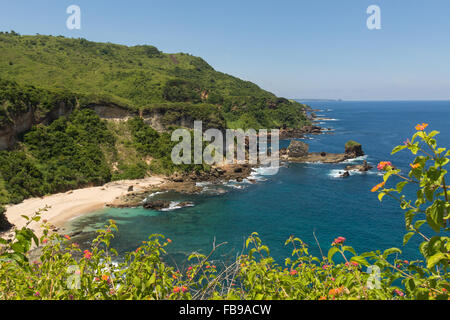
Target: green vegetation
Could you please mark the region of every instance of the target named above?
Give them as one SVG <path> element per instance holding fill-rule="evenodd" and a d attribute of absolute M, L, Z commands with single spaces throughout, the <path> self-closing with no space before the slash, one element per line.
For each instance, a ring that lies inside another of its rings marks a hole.
<path fill-rule="evenodd" d="M 108 43 L 97 43 L 79 39 L 38 35 L 34 36 L 20 36 L 16 33 L 0 33 L 0 50 L 2 57 L 0 64 L 0 78 L 16 81 L 20 84 L 29 84 L 49 90 L 65 90 L 86 98 L 88 102 L 111 102 L 134 109 L 154 108 L 156 106 L 167 108 L 173 105 L 189 110 L 194 104 L 199 108 L 214 108 L 215 112 L 226 119 L 228 127 L 274 128 L 286 125 L 290 127 L 300 127 L 307 122 L 303 112 L 305 106 L 299 103 L 281 98 L 261 89 L 253 83 L 216 71 L 202 59 L 185 53 L 167 54 L 161 52 L 152 46 L 138 46 L 130 47 Z"/>
<path fill-rule="evenodd" d="M 5 141 L 19 141 L 11 151 L 0 151 L 0 204 L 17 203 L 28 197 L 37 196 L 93 185 L 99 185 L 113 180 L 142 178 L 151 173 L 167 174 L 197 170 L 210 170 L 207 165 L 174 165 L 169 158 L 175 142 L 170 141 L 171 130 L 181 126 L 192 126 L 193 120 L 202 120 L 204 129 L 300 127 L 307 123 L 303 104 L 275 96 L 252 83 L 216 71 L 200 58 L 185 54 L 165 54 L 151 46 L 127 46 L 50 36 L 21 36 L 14 32 L 0 33 L 0 132 Z M 137 118 L 127 121 L 103 121 L 91 110 L 96 106 L 113 106 L 123 109 Z M 159 133 L 148 125 L 149 118 L 158 124 Z M 12 128 L 26 128 L 16 134 Z"/>
<path fill-rule="evenodd" d="M 257 233 L 253 233 L 245 243 L 246 250 L 230 265 L 216 267 L 209 259 L 211 255 L 192 254 L 181 271 L 163 262 L 167 247 L 172 241 L 161 235 L 153 235 L 133 252 L 128 253 L 122 263 L 115 265 L 112 260 L 118 253 L 109 245 L 117 229 L 113 220 L 104 230 L 98 230 L 98 236 L 87 249 L 83 250 L 67 236 L 49 233 L 49 223 L 44 221 L 42 238 L 38 239 L 28 226 L 31 221 L 41 221 L 40 212 L 29 218 L 26 227 L 16 231 L 15 238 L 10 241 L 0 238 L 0 299 L 110 300 L 127 299 L 159 300 L 164 299 L 249 299 L 253 300 L 268 299 L 351 300 L 448 300 L 450 287 L 449 260 L 450 238 L 446 236 L 448 230 L 450 203 L 448 198 L 450 194 L 445 178 L 447 172 L 444 167 L 450 162 L 450 151 L 445 148 L 439 148 L 434 137 L 439 133 L 435 131 L 428 134 L 421 128 L 406 145 L 394 148 L 393 153 L 408 149 L 415 157 L 408 174 L 404 176 L 388 162 L 380 163 L 379 168 L 385 172 L 383 181 L 371 191 L 379 191 L 379 199 L 388 196 L 398 200 L 405 211 L 405 222 L 408 233 L 404 236 L 404 245 L 414 236 L 421 237 L 423 241 L 418 248 L 424 259 L 415 261 L 407 261 L 401 258 L 401 250 L 397 248 L 358 254 L 355 249 L 347 245 L 344 237 L 337 237 L 331 245 L 326 256 L 316 257 L 309 254 L 308 246 L 298 238 L 291 236 L 284 244 L 292 247 L 292 255 L 285 259 L 285 267 L 278 265 L 270 255 L 269 248 L 263 244 Z M 36 261 L 28 261 L 28 255 L 32 242 L 42 246 L 42 252 Z M 408 184 L 417 189 L 417 198 L 408 200 L 402 190 Z M 384 188 L 395 175 L 401 178 L 394 188 Z M 137 119 L 128 123 L 139 132 L 142 125 Z M 144 152 L 154 152 L 152 147 L 143 145 Z"/>
<path fill-rule="evenodd" d="M 111 175 L 108 165 L 100 148 L 102 146 L 109 150 L 114 147 L 114 138 L 107 130 L 105 121 L 101 121 L 92 110 L 86 109 L 82 110 L 75 110 L 70 116 L 57 119 L 48 126 L 40 125 L 35 127 L 29 132 L 25 134 L 21 147 L 12 151 L 0 151 L 0 170 L 4 179 L 3 190 L 4 196 L 1 203 L 16 203 L 32 196 L 42 196 L 46 194 L 66 191 L 78 187 L 92 185 L 98 185 L 110 181 Z"/>
<path fill-rule="evenodd" d="M 165 54 L 151 46 L 138 46 L 130 47 L 108 43 L 96 43 L 81 39 L 37 35 L 33 36 L 21 36 L 14 32 L 6 33 L 0 32 L 0 130 L 5 135 L 11 134 L 13 139 L 20 140 L 11 151 L 0 151 L 0 204 L 17 203 L 29 197 L 64 191 L 85 186 L 102 184 L 113 180 L 142 178 L 151 173 L 171 174 L 176 171 L 208 170 L 208 166 L 182 165 L 176 166 L 170 161 L 171 150 L 175 143 L 170 140 L 171 129 L 182 126 L 191 126 L 194 120 L 202 120 L 204 128 L 269 128 L 285 126 L 299 127 L 306 123 L 304 105 L 275 96 L 251 83 L 216 71 L 200 58 L 185 54 Z M 162 132 L 157 132 L 138 118 L 121 123 L 101 120 L 91 109 L 96 105 L 115 105 L 143 118 L 154 118 Z M 10 133 L 11 128 L 23 126 L 32 129 L 17 136 L 14 132 Z"/>
<path fill-rule="evenodd" d="M 352 140 L 351 140 L 347 142 L 346 141 L 345 147 L 348 148 L 359 146 L 361 146 L 361 144 Z"/>
<path fill-rule="evenodd" d="M 50 111 L 62 102 L 69 106 L 74 107 L 76 104 L 76 96 L 65 90 L 55 90 L 53 91 L 41 89 L 28 85 L 20 85 L 13 81 L 0 79 L 0 129 L 5 126 L 13 123 L 16 118 L 28 112 L 32 108 L 37 122 L 43 121 Z"/>

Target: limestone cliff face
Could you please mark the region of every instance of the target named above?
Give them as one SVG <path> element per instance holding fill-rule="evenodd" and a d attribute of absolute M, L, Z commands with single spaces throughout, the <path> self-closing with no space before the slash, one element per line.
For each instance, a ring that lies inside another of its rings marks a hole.
<path fill-rule="evenodd" d="M 27 112 L 22 114 L 13 120 L 13 123 L 12 123 L 0 128 L 0 150 L 8 149 L 14 145 L 16 141 L 19 134 L 27 130 L 29 130 L 34 123 L 34 117 L 33 110 L 30 108 Z"/>
<path fill-rule="evenodd" d="M 4 150 L 12 148 L 17 141 L 19 135 L 31 129 L 33 125 L 40 124 L 40 123 L 47 124 L 62 116 L 69 114 L 73 111 L 74 105 L 63 102 L 61 102 L 54 107 L 54 108 L 44 115 L 40 115 L 33 107 L 29 107 L 27 111 L 13 118 L 11 123 L 7 125 L 0 128 L 0 150 Z"/>
<path fill-rule="evenodd" d="M 167 130 L 169 126 L 173 125 L 192 129 L 194 124 L 195 119 L 191 116 L 182 112 L 173 112 L 165 108 L 141 111 L 131 110 L 125 107 L 111 103 L 98 103 L 85 106 L 85 108 L 91 108 L 103 119 L 113 121 L 124 121 L 136 116 L 141 116 L 145 122 L 159 132 Z M 45 115 L 39 115 L 32 106 L 25 112 L 13 119 L 12 123 L 0 128 L 0 150 L 11 149 L 17 141 L 19 135 L 29 130 L 35 125 L 42 123 L 47 125 L 62 116 L 68 115 L 77 107 L 69 103 L 62 102 L 57 105 Z M 204 121 L 204 130 L 210 128 L 209 123 Z M 211 127 L 216 127 L 212 123 Z"/>

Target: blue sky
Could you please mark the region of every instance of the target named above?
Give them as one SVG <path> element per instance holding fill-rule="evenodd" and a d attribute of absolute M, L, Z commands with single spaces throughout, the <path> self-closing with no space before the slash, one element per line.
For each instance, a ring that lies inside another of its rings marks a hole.
<path fill-rule="evenodd" d="M 0 0 L 0 31 L 14 30 L 22 34 L 50 34 L 131 45 L 142 44 L 154 45 L 164 52 L 186 52 L 203 58 L 217 70 L 249 80 L 278 95 L 290 98 L 335 98 L 363 100 L 450 100 L 450 0 L 343 0 L 287 1 L 243 0 L 239 1 L 195 0 L 188 1 L 142 0 L 114 1 L 94 0 L 43 0 L 39 1 L 11 0 Z M 66 25 L 66 8 L 73 4 L 79 5 L 82 13 L 82 30 L 67 30 Z M 366 26 L 366 8 L 373 4 L 380 6 L 382 30 L 368 30 Z"/>

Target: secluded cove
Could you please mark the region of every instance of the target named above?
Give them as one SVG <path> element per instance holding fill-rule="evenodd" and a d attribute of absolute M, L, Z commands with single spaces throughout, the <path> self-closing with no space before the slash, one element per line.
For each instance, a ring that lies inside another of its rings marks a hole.
<path fill-rule="evenodd" d="M 290 164 L 281 167 L 276 176 L 265 176 L 263 170 L 256 171 L 254 177 L 259 181 L 255 184 L 247 183 L 234 183 L 214 188 L 227 188 L 230 192 L 217 196 L 214 192 L 197 195 L 186 195 L 167 193 L 155 195 L 156 199 L 168 199 L 173 202 L 190 201 L 194 206 L 174 210 L 154 211 L 137 208 L 116 209 L 106 208 L 71 221 L 68 226 L 71 230 L 86 231 L 76 240 L 87 243 L 94 235 L 93 231 L 114 218 L 120 229 L 112 244 L 122 253 L 133 250 L 152 233 L 162 234 L 173 240 L 168 253 L 178 262 L 182 262 L 191 251 L 209 252 L 215 238 L 217 243 L 228 242 L 218 253 L 217 258 L 232 258 L 243 248 L 244 240 L 251 232 L 257 231 L 269 247 L 274 258 L 281 259 L 291 254 L 289 248 L 284 248 L 284 242 L 292 233 L 309 244 L 311 252 L 316 255 L 320 253 L 313 236 L 314 231 L 323 249 L 327 249 L 335 237 L 342 236 L 359 252 L 378 249 L 382 250 L 393 246 L 402 247 L 402 240 L 405 232 L 404 215 L 397 203 L 387 200 L 381 203 L 370 189 L 381 181 L 382 176 L 375 168 L 366 173 L 352 172 L 350 178 L 338 178 L 348 164 L 360 164 L 365 160 L 372 165 L 387 159 L 394 161 L 399 168 L 408 168 L 409 156 L 400 154 L 390 155 L 393 146 L 403 142 L 413 132 L 415 123 L 426 121 L 434 128 L 441 131 L 438 140 L 441 145 L 450 145 L 448 121 L 450 102 L 327 102 L 321 104 L 323 116 L 335 120 L 324 125 L 335 129 L 334 134 L 319 135 L 307 140 L 312 151 L 342 152 L 342 147 L 346 141 L 353 139 L 363 144 L 366 156 L 340 164 Z M 414 239 L 403 249 L 405 257 L 416 258 L 415 250 L 419 239 Z M 280 142 L 280 147 L 287 147 L 289 140 Z M 424 106 L 431 112 L 422 113 Z"/>

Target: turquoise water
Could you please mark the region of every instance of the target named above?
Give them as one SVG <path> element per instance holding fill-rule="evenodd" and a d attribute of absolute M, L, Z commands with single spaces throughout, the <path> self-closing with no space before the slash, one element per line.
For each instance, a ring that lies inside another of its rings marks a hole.
<path fill-rule="evenodd" d="M 291 249 L 283 246 L 285 241 L 292 233 L 310 245 L 310 252 L 316 255 L 321 254 L 313 236 L 314 231 L 325 253 L 335 237 L 342 236 L 347 237 L 347 244 L 352 246 L 359 252 L 400 246 L 405 258 L 415 258 L 419 239 L 413 239 L 406 247 L 402 247 L 402 240 L 405 232 L 403 212 L 394 201 L 387 199 L 381 204 L 370 189 L 382 180 L 376 169 L 364 174 L 354 174 L 346 179 L 336 178 L 337 173 L 347 164 L 290 164 L 281 168 L 276 176 L 254 175 L 260 180 L 255 184 L 245 183 L 219 187 L 231 191 L 223 195 L 206 194 L 191 196 L 169 193 L 157 195 L 153 197 L 178 201 L 192 201 L 196 205 L 176 210 L 157 212 L 140 208 L 120 209 L 106 209 L 92 213 L 71 221 L 69 228 L 86 231 L 76 240 L 81 244 L 87 244 L 94 235 L 93 230 L 105 224 L 108 219 L 116 219 L 120 231 L 112 245 L 122 253 L 133 250 L 151 234 L 159 233 L 174 240 L 168 249 L 170 258 L 180 265 L 188 254 L 194 251 L 209 253 L 215 238 L 216 243 L 227 242 L 214 257 L 222 259 L 232 258 L 242 250 L 245 239 L 250 233 L 256 231 L 270 248 L 273 256 L 281 263 L 285 257 L 290 256 Z M 438 143 L 446 147 L 450 146 L 450 102 L 409 102 L 311 102 L 312 106 L 325 111 L 316 113 L 332 120 L 324 122 L 321 126 L 335 129 L 334 133 L 314 136 L 309 141 L 311 152 L 343 152 L 345 142 L 351 139 L 361 143 L 366 154 L 365 159 L 374 166 L 380 161 L 390 160 L 398 167 L 406 170 L 412 157 L 406 152 L 390 156 L 391 149 L 413 135 L 415 124 L 425 122 L 430 124 L 429 130 L 439 130 Z M 287 146 L 290 141 L 281 141 L 280 146 Z M 361 163 L 363 159 L 358 159 L 352 163 Z"/>

